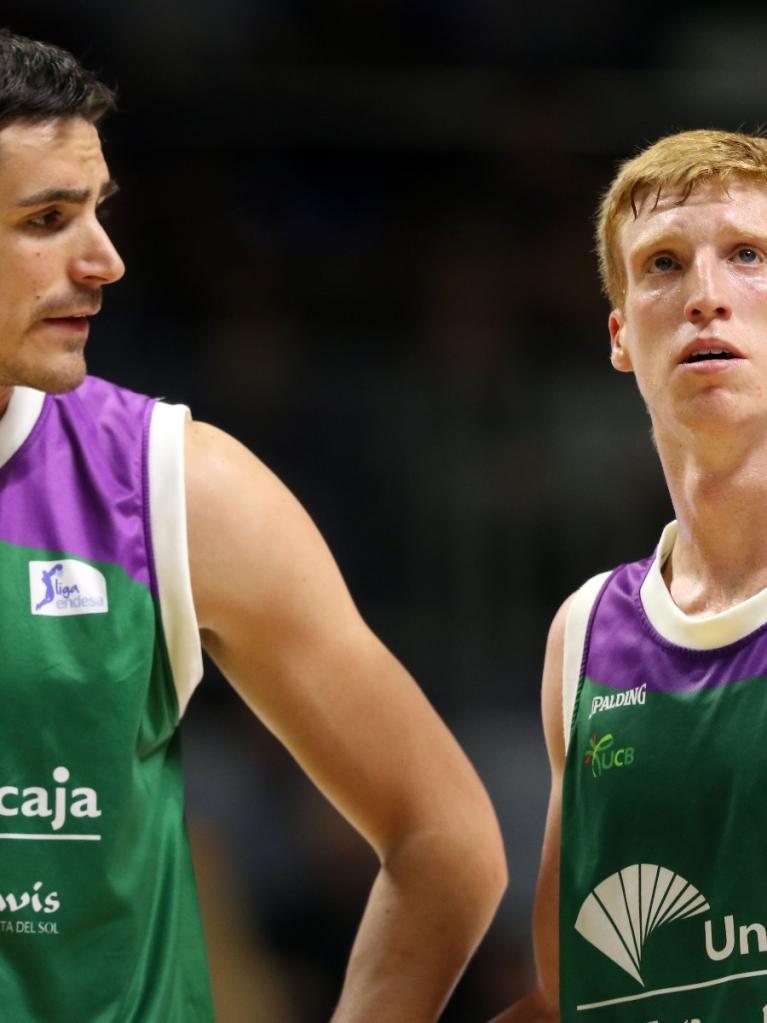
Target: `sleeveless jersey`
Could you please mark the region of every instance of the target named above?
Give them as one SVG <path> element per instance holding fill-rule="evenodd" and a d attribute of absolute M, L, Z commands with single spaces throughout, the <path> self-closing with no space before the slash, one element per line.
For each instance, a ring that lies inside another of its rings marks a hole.
<path fill-rule="evenodd" d="M 202 929 L 184 821 L 178 719 L 202 669 L 189 582 L 183 492 L 183 407 L 163 405 L 91 377 L 74 391 L 57 397 L 18 387 L 0 424 L 0 884 L 0 1020 L 16 1023 L 209 1023 L 213 1018 Z"/>
<path fill-rule="evenodd" d="M 692 619 L 675 607 L 660 570 L 674 543 L 674 523 L 664 531 L 656 556 L 590 581 L 575 597 L 566 629 L 564 693 L 568 744 L 563 791 L 560 898 L 560 1002 L 562 1023 L 765 1023 L 767 1019 L 767 691 L 767 590 L 722 614 Z"/>

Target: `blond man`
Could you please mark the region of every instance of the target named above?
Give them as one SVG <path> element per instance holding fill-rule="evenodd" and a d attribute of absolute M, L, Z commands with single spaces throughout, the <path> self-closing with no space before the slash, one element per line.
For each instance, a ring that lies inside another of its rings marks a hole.
<path fill-rule="evenodd" d="M 648 412 L 675 514 L 651 558 L 593 577 L 563 604 L 550 629 L 543 679 L 543 715 L 553 777 L 534 922 L 538 985 L 532 994 L 497 1017 L 495 1023 L 562 1021 L 566 1023 L 763 1023 L 767 1018 L 767 817 L 763 800 L 767 771 L 763 736 L 767 725 L 767 140 L 740 134 L 695 130 L 663 139 L 623 166 L 602 202 L 598 230 L 601 273 L 612 310 L 609 316 L 612 364 L 619 372 L 633 372 Z"/>

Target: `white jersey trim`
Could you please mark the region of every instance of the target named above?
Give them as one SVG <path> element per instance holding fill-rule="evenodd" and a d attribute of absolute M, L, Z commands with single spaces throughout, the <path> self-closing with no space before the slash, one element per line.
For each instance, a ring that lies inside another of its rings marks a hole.
<path fill-rule="evenodd" d="M 671 522 L 663 530 L 655 558 L 640 590 L 641 601 L 648 620 L 661 637 L 676 645 L 697 650 L 710 650 L 729 645 L 745 637 L 767 622 L 767 589 L 762 590 L 746 600 L 722 612 L 706 616 L 688 616 L 675 604 L 662 575 L 662 569 L 673 548 L 677 533 L 677 522 Z"/>
<path fill-rule="evenodd" d="M 176 691 L 180 719 L 203 673 L 202 651 L 192 592 L 188 553 L 184 463 L 184 442 L 185 422 L 192 417 L 187 407 L 156 402 L 152 414 L 149 436 L 149 501 L 152 541 L 163 628 Z"/>
<path fill-rule="evenodd" d="M 32 431 L 40 415 L 45 398 L 45 393 L 35 389 L 19 386 L 14 386 L 8 406 L 0 421 L 0 467 L 6 464 L 26 440 Z"/>
<path fill-rule="evenodd" d="M 564 741 L 566 753 L 569 745 L 577 689 L 580 679 L 587 628 L 594 603 L 602 587 L 610 574 L 609 570 L 599 574 L 586 581 L 574 594 L 568 609 L 565 625 L 565 631 L 562 676 L 562 698 Z"/>

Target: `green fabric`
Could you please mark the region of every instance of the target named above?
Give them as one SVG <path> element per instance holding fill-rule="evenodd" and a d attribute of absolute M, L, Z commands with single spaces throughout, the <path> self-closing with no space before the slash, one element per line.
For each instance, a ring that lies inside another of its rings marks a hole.
<path fill-rule="evenodd" d="M 213 1017 L 201 923 L 183 815 L 183 795 L 176 697 L 157 607 L 148 589 L 130 578 L 121 567 L 79 558 L 102 572 L 108 587 L 109 613 L 48 617 L 30 614 L 29 561 L 73 558 L 64 551 L 37 551 L 0 542 L 0 634 L 2 693 L 0 734 L 0 1020 L 17 1023 L 211 1023 Z M 33 839 L 8 838 L 9 834 L 36 835 Z M 99 835 L 99 840 L 76 840 L 82 835 Z"/>
<path fill-rule="evenodd" d="M 561 1020 L 565 1023 L 694 1023 L 763 1023 L 767 1018 L 767 824 L 765 817 L 765 729 L 767 725 L 767 678 L 759 677 L 687 692 L 645 692 L 645 703 L 602 710 L 590 717 L 594 699 L 619 692 L 586 678 L 580 682 L 564 779 L 561 856 L 560 925 Z M 612 956 L 576 929 L 579 913 L 595 888 L 597 892 L 584 911 L 585 929 L 612 943 Z M 615 961 L 622 954 L 634 962 L 640 980 Z M 629 1000 L 633 996 L 686 987 L 690 988 Z M 614 1002 L 603 1007 L 577 1008 L 602 1002 Z M 680 889 L 674 907 L 671 896 Z"/>

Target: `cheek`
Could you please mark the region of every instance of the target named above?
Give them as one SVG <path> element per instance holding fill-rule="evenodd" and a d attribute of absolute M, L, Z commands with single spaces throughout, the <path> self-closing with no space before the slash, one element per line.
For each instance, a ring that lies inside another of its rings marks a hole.
<path fill-rule="evenodd" d="M 760 278 L 754 281 L 748 282 L 748 286 L 739 288 L 739 297 L 738 301 L 741 308 L 748 309 L 749 312 L 767 318 L 767 277 L 763 278 Z"/>
<path fill-rule="evenodd" d="M 626 303 L 626 333 L 629 339 L 629 346 L 636 357 L 648 357 L 662 347 L 667 347 L 677 330 L 685 328 L 684 301 L 680 288 L 667 285 L 642 288 L 634 293 Z"/>
<path fill-rule="evenodd" d="M 38 302 L 50 291 L 54 278 L 53 269 L 45 253 L 36 249 L 22 260 L 0 259 L 0 295 L 3 301 L 3 307 L 7 309 L 9 303 L 13 306 L 25 311 Z"/>
<path fill-rule="evenodd" d="M 32 272 L 22 276 L 7 276 L 0 265 L 0 329 L 7 339 L 15 338 L 25 331 L 35 320 L 45 294 L 45 290 L 39 278 Z"/>
<path fill-rule="evenodd" d="M 650 322 L 657 322 L 678 315 L 680 307 L 684 305 L 682 290 L 679 284 L 673 284 L 667 280 L 653 283 L 652 279 L 636 292 L 632 304 L 635 315 L 641 319 Z"/>

